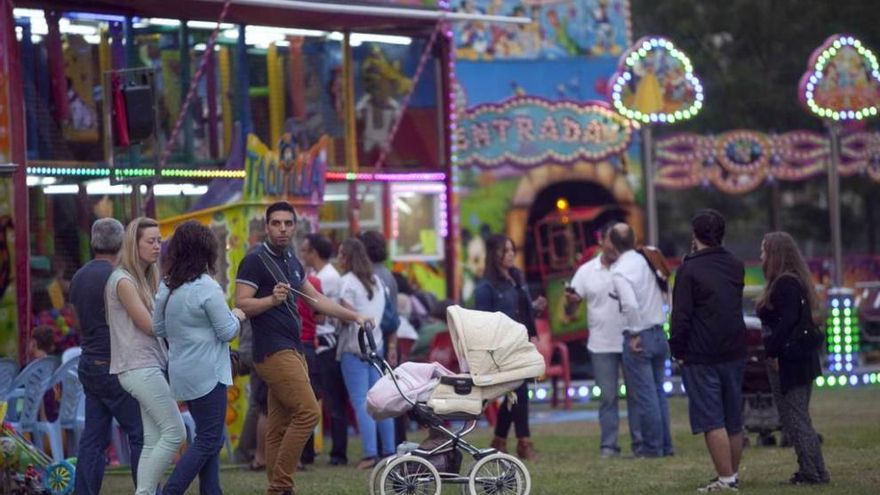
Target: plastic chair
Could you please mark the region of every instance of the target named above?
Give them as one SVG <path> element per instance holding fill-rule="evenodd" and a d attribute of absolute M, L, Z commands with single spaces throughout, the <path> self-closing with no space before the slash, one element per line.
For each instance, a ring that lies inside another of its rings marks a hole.
<path fill-rule="evenodd" d="M 72 440 L 69 446 L 72 452 L 78 452 L 78 445 L 85 422 L 84 407 L 85 397 L 83 387 L 78 377 L 78 364 L 80 359 L 81 349 L 79 354 L 75 354 L 65 362 L 62 355 L 62 364 L 54 374 L 51 386 L 60 383 L 62 387 L 62 393 L 59 410 L 59 415 L 56 423 L 49 423 L 53 429 L 57 429 L 59 436 L 61 428 L 72 431 Z"/>
<path fill-rule="evenodd" d="M 15 430 L 21 433 L 27 432 L 31 434 L 37 447 L 41 447 L 42 432 L 39 425 L 38 416 L 43 400 L 44 393 L 49 389 L 53 376 L 54 371 L 58 368 L 59 360 L 55 357 L 45 357 L 34 361 L 27 365 L 15 379 L 6 398 L 10 405 L 7 415 L 7 419 Z M 51 445 L 51 437 L 50 444 L 55 455 L 56 445 Z M 57 447 L 60 455 L 61 448 Z"/>
<path fill-rule="evenodd" d="M 121 427 L 114 417 L 112 424 L 111 435 L 113 448 L 116 454 L 116 458 L 120 465 L 131 465 L 131 453 L 127 435 L 123 432 Z"/>
<path fill-rule="evenodd" d="M 568 347 L 563 342 L 553 342 L 551 330 L 547 319 L 536 319 L 537 340 L 535 344 L 537 349 L 544 357 L 546 369 L 545 376 L 551 379 L 552 388 L 551 405 L 554 409 L 558 405 L 557 390 L 558 381 L 561 377 L 564 386 L 563 390 L 564 404 L 565 409 L 571 409 L 572 399 L 568 392 L 571 385 L 571 371 Z M 553 358 L 558 352 L 558 361 L 552 365 Z"/>
<path fill-rule="evenodd" d="M 82 352 L 82 348 L 78 346 L 74 347 L 71 347 L 65 350 L 62 354 L 61 359 L 61 363 L 63 364 L 67 362 L 71 359 L 75 357 L 81 356 Z"/>
<path fill-rule="evenodd" d="M 18 373 L 19 369 L 19 365 L 15 360 L 7 358 L 2 358 L 0 361 L 0 398 L 5 398 L 11 389 L 13 384 L 14 379 Z"/>
<path fill-rule="evenodd" d="M 62 429 L 70 429 L 73 433 L 73 443 L 72 448 L 74 452 L 78 444 L 79 435 L 85 423 L 77 423 L 77 414 L 80 402 L 84 400 L 83 387 L 79 381 L 77 372 L 79 356 L 75 356 L 64 363 L 54 371 L 44 391 L 39 393 L 41 399 L 45 393 L 60 383 L 62 391 L 58 416 L 55 421 L 37 421 L 35 429 L 30 430 L 32 434 L 36 433 L 35 439 L 43 435 L 48 437 L 53 459 L 56 462 L 64 461 L 65 457 Z"/>

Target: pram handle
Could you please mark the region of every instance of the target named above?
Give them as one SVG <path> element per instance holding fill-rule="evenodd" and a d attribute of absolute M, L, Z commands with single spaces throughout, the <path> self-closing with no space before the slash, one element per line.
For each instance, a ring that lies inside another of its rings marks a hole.
<path fill-rule="evenodd" d="M 358 342 L 362 355 L 367 356 L 369 355 L 368 350 L 372 353 L 376 353 L 377 347 L 372 332 L 375 326 L 371 321 L 367 321 L 358 331 Z M 365 335 L 367 339 L 366 343 L 364 339 Z"/>

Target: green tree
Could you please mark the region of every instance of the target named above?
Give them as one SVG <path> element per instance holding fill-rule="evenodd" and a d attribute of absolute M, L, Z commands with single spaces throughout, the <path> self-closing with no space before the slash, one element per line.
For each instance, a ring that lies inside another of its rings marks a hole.
<path fill-rule="evenodd" d="M 826 131 L 821 121 L 807 112 L 798 101 L 797 87 L 811 53 L 829 36 L 836 33 L 851 33 L 876 51 L 880 49 L 880 32 L 876 28 L 879 13 L 877 0 L 731 0 L 723 1 L 669 0 L 631 0 L 634 39 L 652 33 L 668 37 L 690 56 L 706 91 L 706 105 L 698 116 L 690 121 L 657 129 L 658 138 L 670 133 L 687 132 L 715 134 L 735 129 L 747 129 L 779 133 L 799 129 Z M 761 234 L 774 227 L 788 230 L 800 240 L 808 257 L 829 255 L 827 200 L 827 187 L 824 175 L 807 181 L 766 186 L 743 196 L 726 196 L 715 190 L 659 191 L 661 246 L 679 254 L 689 245 L 689 218 L 696 209 L 713 206 L 728 216 L 730 244 L 737 253 L 748 258 L 757 257 Z M 876 253 L 880 227 L 875 209 L 880 202 L 880 185 L 862 176 L 842 180 L 841 199 L 845 254 Z M 876 121 L 868 124 L 868 128 L 880 128 Z"/>

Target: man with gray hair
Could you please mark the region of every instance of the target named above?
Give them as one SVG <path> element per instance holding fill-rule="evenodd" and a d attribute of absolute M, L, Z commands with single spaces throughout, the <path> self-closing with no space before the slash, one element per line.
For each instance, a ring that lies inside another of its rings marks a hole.
<path fill-rule="evenodd" d="M 124 228 L 120 222 L 112 218 L 103 218 L 94 222 L 91 231 L 91 244 L 95 257 L 75 273 L 70 285 L 70 299 L 76 312 L 82 350 L 78 370 L 79 378 L 85 391 L 85 424 L 79 446 L 75 490 L 76 494 L 96 494 L 100 493 L 105 467 L 105 453 L 111 438 L 111 426 L 114 417 L 127 434 L 130 444 L 132 476 L 136 484 L 137 466 L 143 444 L 143 430 L 138 402 L 122 388 L 116 375 L 109 374 L 110 356 L 110 341 L 104 296 L 104 288 L 117 262 L 118 254 L 122 246 Z"/>

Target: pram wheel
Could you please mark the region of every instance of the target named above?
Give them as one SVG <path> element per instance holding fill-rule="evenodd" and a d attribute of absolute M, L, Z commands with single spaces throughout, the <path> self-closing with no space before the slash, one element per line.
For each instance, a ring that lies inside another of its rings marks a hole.
<path fill-rule="evenodd" d="M 386 457 L 382 459 L 375 465 L 371 471 L 369 479 L 369 495 L 378 495 L 381 493 L 380 488 L 381 475 L 390 460 L 394 459 L 396 457 L 392 456 L 390 457 Z"/>
<path fill-rule="evenodd" d="M 528 470 L 520 460 L 508 454 L 496 453 L 479 460 L 470 471 L 468 487 L 470 495 L 528 495 L 530 491 L 531 480 Z"/>
<path fill-rule="evenodd" d="M 412 455 L 390 458 L 380 477 L 379 490 L 379 495 L 441 495 L 441 481 L 439 473 L 433 465 L 423 458 Z"/>

